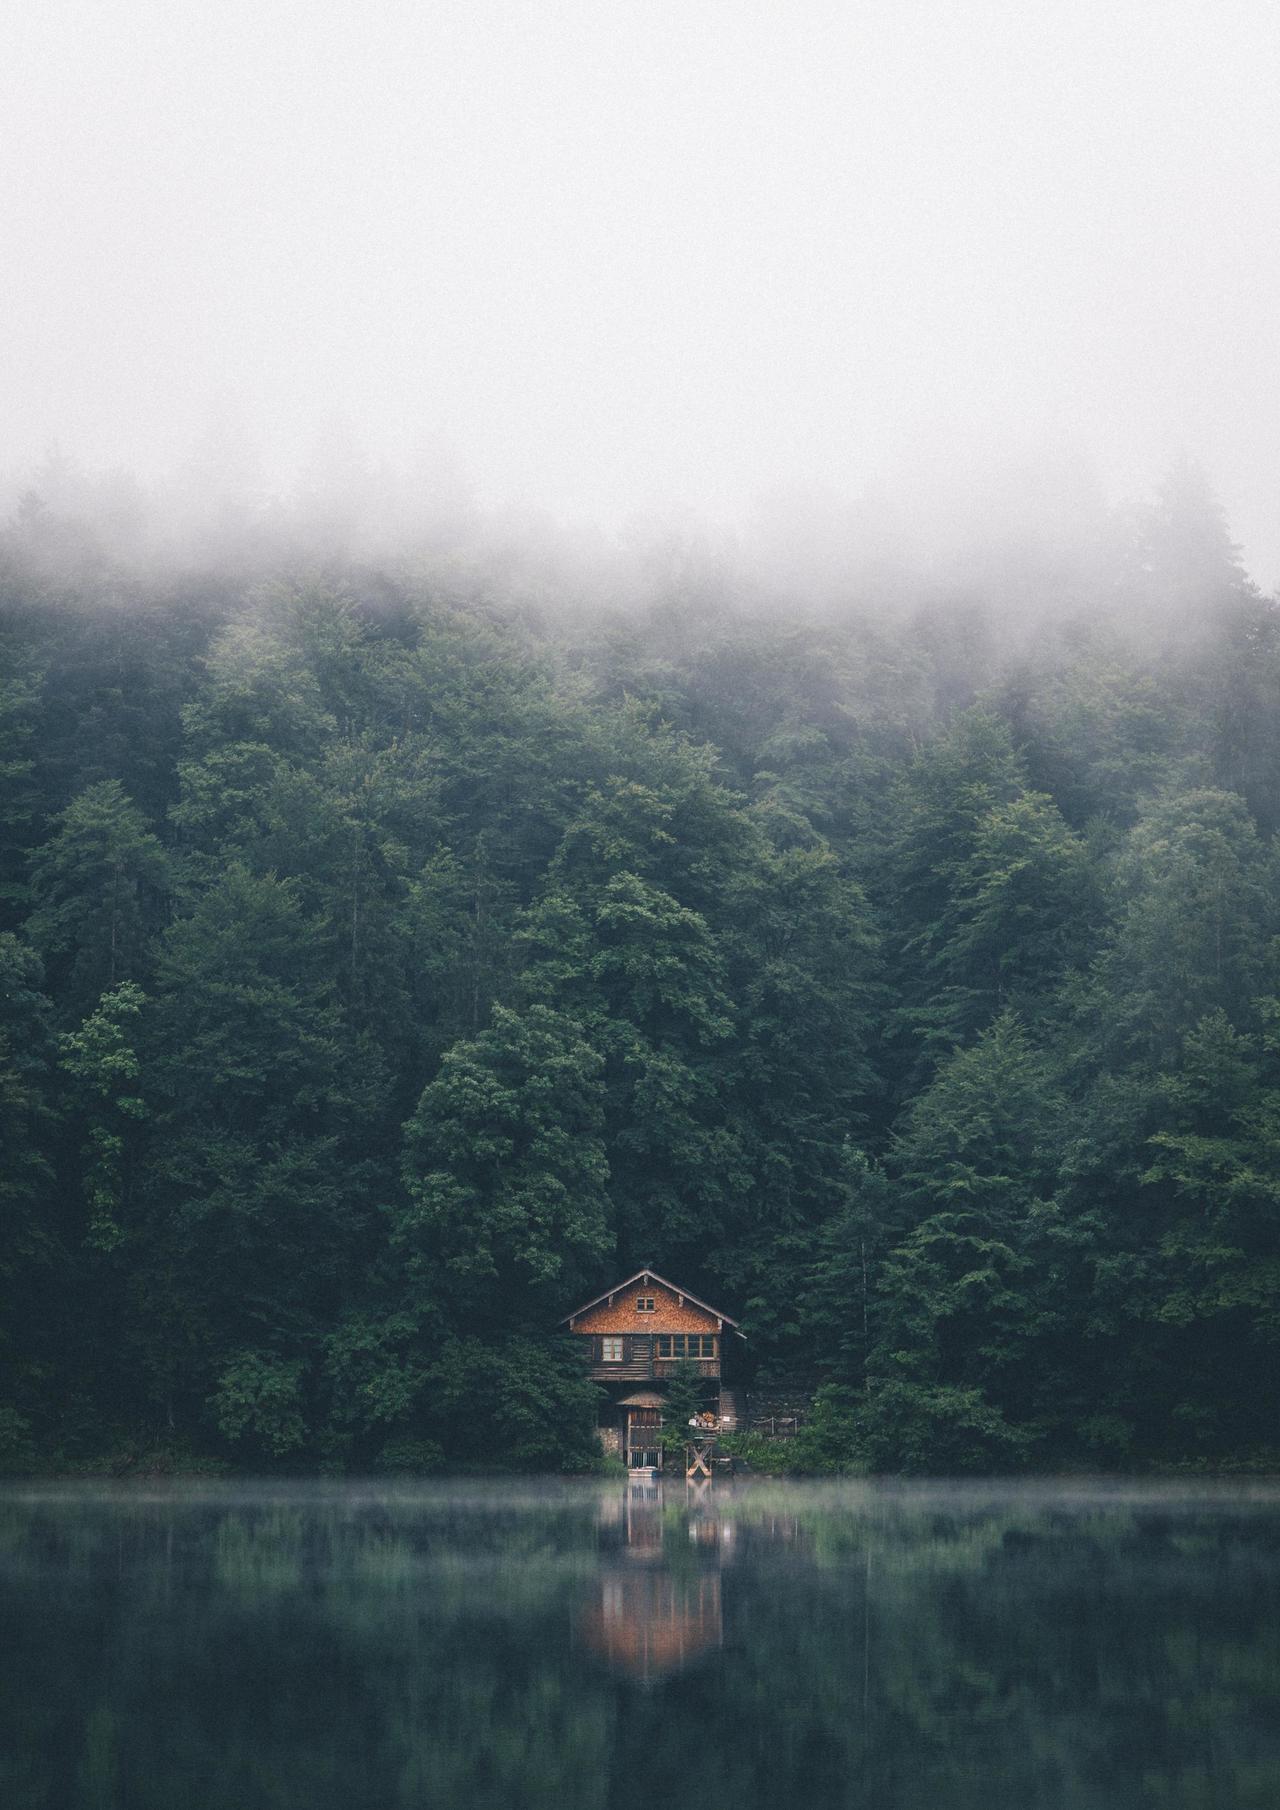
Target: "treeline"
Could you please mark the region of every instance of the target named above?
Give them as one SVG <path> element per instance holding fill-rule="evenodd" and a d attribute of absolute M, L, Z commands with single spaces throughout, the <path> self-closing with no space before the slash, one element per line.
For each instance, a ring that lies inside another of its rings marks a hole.
<path fill-rule="evenodd" d="M 669 563 L 626 608 L 562 608 L 510 560 L 132 571 L 28 497 L 0 552 L 0 1451 L 9 1465 L 119 1461 L 158 1447 L 287 1465 L 588 1464 L 594 1394 L 553 1323 L 602 1283 L 647 1261 L 737 1309 L 760 1373 L 820 1378 L 818 1461 L 894 1469 L 1275 1460 L 1280 1338 L 1280 611 L 1245 578 L 1212 500 L 1184 469 L 1150 510 L 1026 596 L 1006 574 L 956 597 L 940 579 L 913 597 L 743 603 L 705 562 Z"/>

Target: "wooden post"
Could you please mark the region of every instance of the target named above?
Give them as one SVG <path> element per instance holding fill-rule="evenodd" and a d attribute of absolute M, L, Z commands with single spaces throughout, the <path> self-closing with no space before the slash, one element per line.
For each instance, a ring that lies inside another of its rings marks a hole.
<path fill-rule="evenodd" d="M 711 1443 L 699 1444 L 688 1442 L 686 1446 L 686 1481 L 700 1477 L 710 1480 L 711 1475 L 710 1464 Z"/>

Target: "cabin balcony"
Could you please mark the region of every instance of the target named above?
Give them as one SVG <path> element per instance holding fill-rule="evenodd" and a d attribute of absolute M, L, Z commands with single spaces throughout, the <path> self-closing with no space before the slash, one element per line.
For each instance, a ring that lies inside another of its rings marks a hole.
<path fill-rule="evenodd" d="M 634 1361 L 591 1361 L 588 1373 L 593 1380 L 603 1382 L 662 1381 L 667 1379 L 676 1363 L 692 1363 L 698 1376 L 717 1381 L 721 1373 L 719 1359 L 653 1359 Z"/>
<path fill-rule="evenodd" d="M 649 1381 L 654 1379 L 655 1367 L 651 1360 L 636 1362 L 591 1362 L 588 1373 L 593 1380 L 606 1382 L 613 1381 Z"/>

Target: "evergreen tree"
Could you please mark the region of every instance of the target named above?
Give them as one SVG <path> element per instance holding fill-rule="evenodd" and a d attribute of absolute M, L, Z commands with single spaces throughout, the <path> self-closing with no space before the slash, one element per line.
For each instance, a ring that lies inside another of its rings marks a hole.
<path fill-rule="evenodd" d="M 393 1238 L 408 1265 L 410 1283 L 447 1290 L 465 1307 L 472 1324 L 536 1325 L 557 1300 L 579 1288 L 608 1261 L 613 1241 L 606 1190 L 609 1172 L 600 1135 L 603 1119 L 598 1088 L 603 1061 L 584 1039 L 580 1026 L 544 1007 L 534 1005 L 521 1014 L 497 1007 L 492 1028 L 448 1051 L 406 1127 L 404 1179 L 410 1202 L 395 1215 Z"/>
<path fill-rule="evenodd" d="M 56 1360 L 56 1330 L 61 1318 L 52 1314 L 56 1292 L 66 1277 L 66 1258 L 56 1200 L 55 1174 L 51 1156 L 56 1126 L 52 1105 L 52 1073 L 55 1051 L 51 1004 L 42 991 L 43 973 L 38 957 L 9 932 L 0 932 L 0 1379 L 0 1460 L 21 1447 L 35 1415 L 52 1413 L 48 1390 Z"/>
<path fill-rule="evenodd" d="M 785 618 L 772 597 L 786 560 L 747 575 L 684 542 L 649 549 L 600 602 L 599 573 L 492 541 L 426 548 L 413 573 L 333 558 L 319 578 L 290 569 L 279 523 L 219 570 L 129 561 L 121 534 L 85 516 L 86 481 L 53 466 L 0 545 L 0 1449 L 24 1461 L 96 1457 L 117 1438 L 179 1441 L 251 1464 L 582 1463 L 591 1460 L 594 1396 L 574 1344 L 552 1330 L 573 1299 L 649 1259 L 736 1310 L 758 1371 L 823 1386 L 809 1462 L 917 1469 L 1069 1462 L 1267 1461 L 1276 1358 L 1278 610 L 1249 583 L 1205 480 L 1184 464 L 1139 519 L 1089 517 L 1087 550 L 1025 544 L 956 567 L 943 593 L 886 544 L 860 564 L 866 596 L 824 567 Z"/>
<path fill-rule="evenodd" d="M 287 1363 L 318 1356 L 317 1341 L 334 1319 L 351 1283 L 352 1267 L 368 1256 L 386 1164 L 378 1149 L 384 1079 L 374 1050 L 346 1035 L 321 926 L 302 913 L 293 885 L 232 865 L 189 915 L 170 926 L 157 957 L 157 994 L 147 1060 L 157 1130 L 145 1190 L 143 1249 L 135 1272 L 134 1339 L 153 1395 L 167 1405 L 180 1390 L 205 1404 L 220 1361 L 233 1352 L 258 1352 Z"/>
<path fill-rule="evenodd" d="M 82 793 L 58 816 L 56 833 L 31 858 L 31 885 L 35 907 L 26 925 L 28 935 L 43 954 L 64 1012 L 83 1013 L 103 991 L 145 977 L 150 959 L 149 939 L 161 925 L 168 882 L 168 864 L 162 846 L 117 780 L 104 780 Z"/>

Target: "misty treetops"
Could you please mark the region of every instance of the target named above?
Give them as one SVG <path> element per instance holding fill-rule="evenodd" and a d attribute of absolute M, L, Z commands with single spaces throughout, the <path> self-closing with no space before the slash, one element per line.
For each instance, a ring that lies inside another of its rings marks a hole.
<path fill-rule="evenodd" d="M 319 577 L 276 555 L 148 572 L 106 555 L 86 529 L 29 504 L 4 540 L 0 568 L 0 1446 L 8 1464 L 85 1461 L 158 1444 L 261 1464 L 589 1463 L 593 1391 L 551 1328 L 574 1299 L 648 1261 L 736 1309 L 758 1370 L 820 1389 L 814 1461 L 906 1468 L 1273 1458 L 1280 1343 L 1280 613 L 1242 575 L 1213 504 L 1183 475 L 1139 523 L 1069 569 L 1011 572 L 750 608 L 701 560 L 656 562 L 625 608 L 565 603 L 507 548 L 375 564 L 333 557 Z"/>

